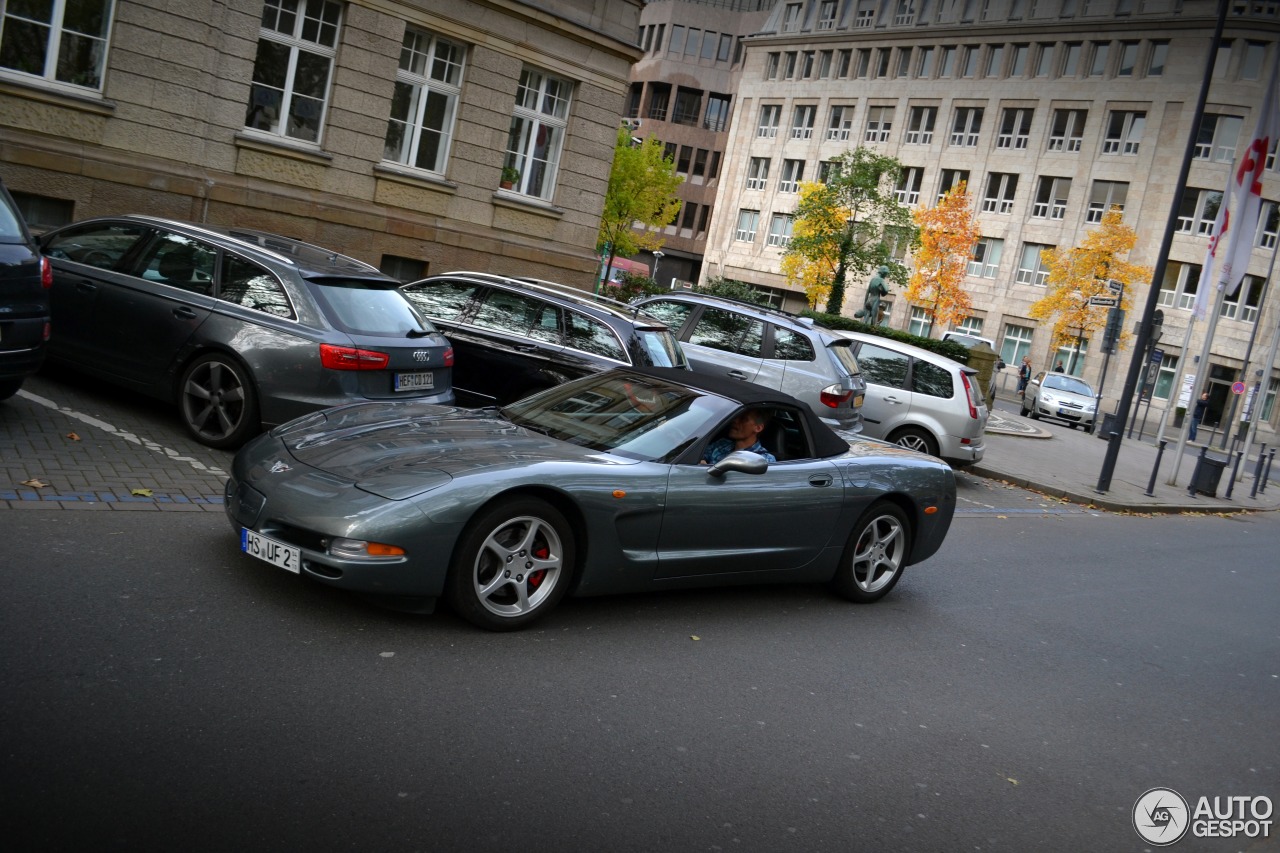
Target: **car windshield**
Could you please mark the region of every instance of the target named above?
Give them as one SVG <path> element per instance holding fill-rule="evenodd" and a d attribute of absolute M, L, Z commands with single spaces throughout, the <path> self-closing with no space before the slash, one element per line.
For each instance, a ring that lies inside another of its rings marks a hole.
<path fill-rule="evenodd" d="M 575 445 L 643 460 L 672 461 L 686 448 L 705 435 L 712 426 L 722 421 L 735 404 L 655 377 L 613 372 L 594 375 L 555 387 L 502 408 L 502 415 L 515 424 Z"/>
<path fill-rule="evenodd" d="M 1094 396 L 1091 387 L 1084 381 L 1074 377 L 1057 374 L 1053 374 L 1046 377 L 1043 383 L 1043 388 L 1078 394 L 1085 396 Z"/>
<path fill-rule="evenodd" d="M 637 329 L 635 335 L 635 347 L 640 351 L 637 363 L 648 366 L 686 368 L 687 361 L 676 337 L 668 329 Z"/>
<path fill-rule="evenodd" d="M 410 333 L 419 336 L 436 331 L 429 321 L 418 312 L 398 289 L 399 282 L 391 281 L 332 278 L 311 280 L 309 284 L 325 316 L 335 327 L 349 334 L 367 336 L 405 337 Z"/>

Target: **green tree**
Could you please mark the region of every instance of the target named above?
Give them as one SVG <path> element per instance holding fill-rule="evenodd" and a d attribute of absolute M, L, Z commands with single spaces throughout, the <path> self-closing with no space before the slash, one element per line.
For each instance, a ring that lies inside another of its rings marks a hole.
<path fill-rule="evenodd" d="M 663 157 L 663 144 L 653 136 L 636 145 L 628 128 L 619 128 L 596 248 L 601 257 L 607 256 L 606 271 L 617 256 L 629 257 L 641 251 L 659 249 L 662 244 L 661 230 L 674 221 L 680 210 L 682 202 L 675 194 L 684 179 L 676 174 L 673 160 Z"/>
<path fill-rule="evenodd" d="M 915 230 L 909 209 L 894 198 L 894 190 L 901 174 L 901 163 L 897 160 L 862 147 L 844 153 L 834 160 L 825 184 L 806 184 L 794 213 L 793 235 L 784 257 L 793 255 L 820 266 L 833 264 L 826 313 L 839 314 L 843 306 L 846 279 L 851 275 L 863 276 L 880 266 L 888 267 L 887 278 L 905 286 L 909 270 L 892 255 L 895 248 L 908 248 L 914 241 Z"/>

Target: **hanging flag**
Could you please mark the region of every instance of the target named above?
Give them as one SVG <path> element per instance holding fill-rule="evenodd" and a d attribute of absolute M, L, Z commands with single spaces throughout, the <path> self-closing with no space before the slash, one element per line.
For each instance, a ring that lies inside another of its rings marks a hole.
<path fill-rule="evenodd" d="M 1280 114 L 1277 110 L 1277 91 L 1280 87 L 1280 55 L 1273 63 L 1253 137 L 1242 155 L 1238 157 L 1228 188 L 1236 227 L 1231 227 L 1230 219 L 1225 221 L 1226 248 L 1221 258 L 1221 274 L 1219 278 L 1228 297 L 1234 295 L 1247 269 L 1253 247 L 1252 238 L 1261 212 L 1263 184 L 1267 159 L 1273 145 L 1280 136 Z"/>

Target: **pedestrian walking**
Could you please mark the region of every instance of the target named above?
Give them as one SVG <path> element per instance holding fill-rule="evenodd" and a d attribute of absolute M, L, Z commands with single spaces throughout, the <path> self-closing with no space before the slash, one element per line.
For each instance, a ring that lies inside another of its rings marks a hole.
<path fill-rule="evenodd" d="M 1025 390 L 1030 380 L 1032 372 L 1030 357 L 1025 355 L 1019 368 L 1017 390 L 1021 395 Z"/>
<path fill-rule="evenodd" d="M 1189 441 L 1196 441 L 1197 433 L 1198 428 L 1206 414 L 1209 403 L 1209 391 L 1204 391 L 1199 399 L 1194 406 L 1189 428 L 1188 435 Z"/>

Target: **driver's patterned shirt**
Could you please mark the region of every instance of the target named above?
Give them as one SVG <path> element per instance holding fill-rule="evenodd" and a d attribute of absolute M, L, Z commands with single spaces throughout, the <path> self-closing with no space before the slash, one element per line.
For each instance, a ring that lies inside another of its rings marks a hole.
<path fill-rule="evenodd" d="M 723 438 L 710 443 L 704 455 L 704 461 L 708 464 L 715 464 L 731 452 L 736 449 L 732 440 L 727 438 Z M 776 458 L 757 440 L 753 445 L 743 449 L 761 455 L 768 462 L 776 462 Z"/>

